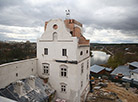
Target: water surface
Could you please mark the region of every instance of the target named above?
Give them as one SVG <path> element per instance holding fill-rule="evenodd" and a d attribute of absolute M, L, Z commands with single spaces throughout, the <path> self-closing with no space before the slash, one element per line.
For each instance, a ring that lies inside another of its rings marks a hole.
<path fill-rule="evenodd" d="M 93 58 L 92 56 L 91 61 L 91 65 L 97 64 L 98 65 L 107 63 L 108 59 L 109 59 L 110 55 L 105 53 L 106 52 L 100 51 L 92 51 Z"/>

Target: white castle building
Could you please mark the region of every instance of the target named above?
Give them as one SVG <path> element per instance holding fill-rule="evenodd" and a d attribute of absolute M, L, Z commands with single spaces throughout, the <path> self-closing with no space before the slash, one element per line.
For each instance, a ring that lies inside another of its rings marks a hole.
<path fill-rule="evenodd" d="M 86 40 L 84 36 L 82 34 L 82 24 L 73 19 L 62 20 L 60 19 L 55 19 L 47 22 L 45 22 L 44 32 L 41 37 L 37 40 L 37 57 L 38 58 L 21 61 L 6 64 L 0 65 L 0 88 L 3 88 L 11 83 L 16 81 L 27 77 L 31 75 L 39 76 L 45 80 L 47 80 L 56 91 L 56 97 L 58 98 L 67 100 L 67 102 L 78 102 L 83 101 L 86 96 L 88 91 L 89 91 L 89 84 L 90 62 L 90 57 L 89 40 Z"/>

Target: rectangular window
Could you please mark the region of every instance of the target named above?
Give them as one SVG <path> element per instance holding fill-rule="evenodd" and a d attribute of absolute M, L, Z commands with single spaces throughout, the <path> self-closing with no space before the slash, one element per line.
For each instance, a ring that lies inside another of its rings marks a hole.
<path fill-rule="evenodd" d="M 89 67 L 89 60 L 87 60 L 87 70 Z"/>
<path fill-rule="evenodd" d="M 48 48 L 44 48 L 44 54 L 47 55 L 48 55 Z"/>
<path fill-rule="evenodd" d="M 81 66 L 81 75 L 83 73 L 84 67 L 84 63 L 82 63 Z"/>
<path fill-rule="evenodd" d="M 43 66 L 43 73 L 45 74 L 49 74 L 49 64 L 44 63 Z"/>
<path fill-rule="evenodd" d="M 86 76 L 86 80 L 88 80 L 88 73 Z"/>
<path fill-rule="evenodd" d="M 67 49 L 62 49 L 62 56 L 67 56 Z"/>
<path fill-rule="evenodd" d="M 83 81 L 81 81 L 81 87 L 83 87 Z"/>

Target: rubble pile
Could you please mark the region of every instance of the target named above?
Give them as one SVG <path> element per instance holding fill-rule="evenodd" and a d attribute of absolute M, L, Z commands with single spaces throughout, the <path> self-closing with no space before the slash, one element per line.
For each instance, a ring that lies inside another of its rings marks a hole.
<path fill-rule="evenodd" d="M 93 78 L 93 79 L 90 84 L 91 88 L 90 92 L 88 94 L 85 102 L 138 102 L 138 88 L 134 87 L 130 87 L 130 84 L 128 83 L 119 83 L 111 82 L 110 80 L 99 78 Z"/>
<path fill-rule="evenodd" d="M 97 90 L 94 90 L 93 93 L 90 93 L 88 94 L 86 102 L 122 102 L 119 98 L 116 93 L 105 91 L 101 89 Z"/>
<path fill-rule="evenodd" d="M 122 102 L 121 99 L 119 99 L 118 95 L 116 93 L 109 91 L 105 90 L 106 87 L 108 87 L 109 80 L 100 79 L 96 79 L 94 82 L 93 86 L 93 90 L 88 94 L 86 102 Z"/>

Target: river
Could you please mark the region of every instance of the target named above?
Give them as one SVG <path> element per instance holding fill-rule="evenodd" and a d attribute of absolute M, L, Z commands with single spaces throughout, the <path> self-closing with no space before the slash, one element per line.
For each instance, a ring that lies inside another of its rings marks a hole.
<path fill-rule="evenodd" d="M 108 59 L 109 59 L 110 55 L 105 53 L 106 52 L 100 51 L 92 51 L 93 58 L 92 56 L 91 59 L 91 65 L 97 64 L 98 65 L 107 63 Z"/>

